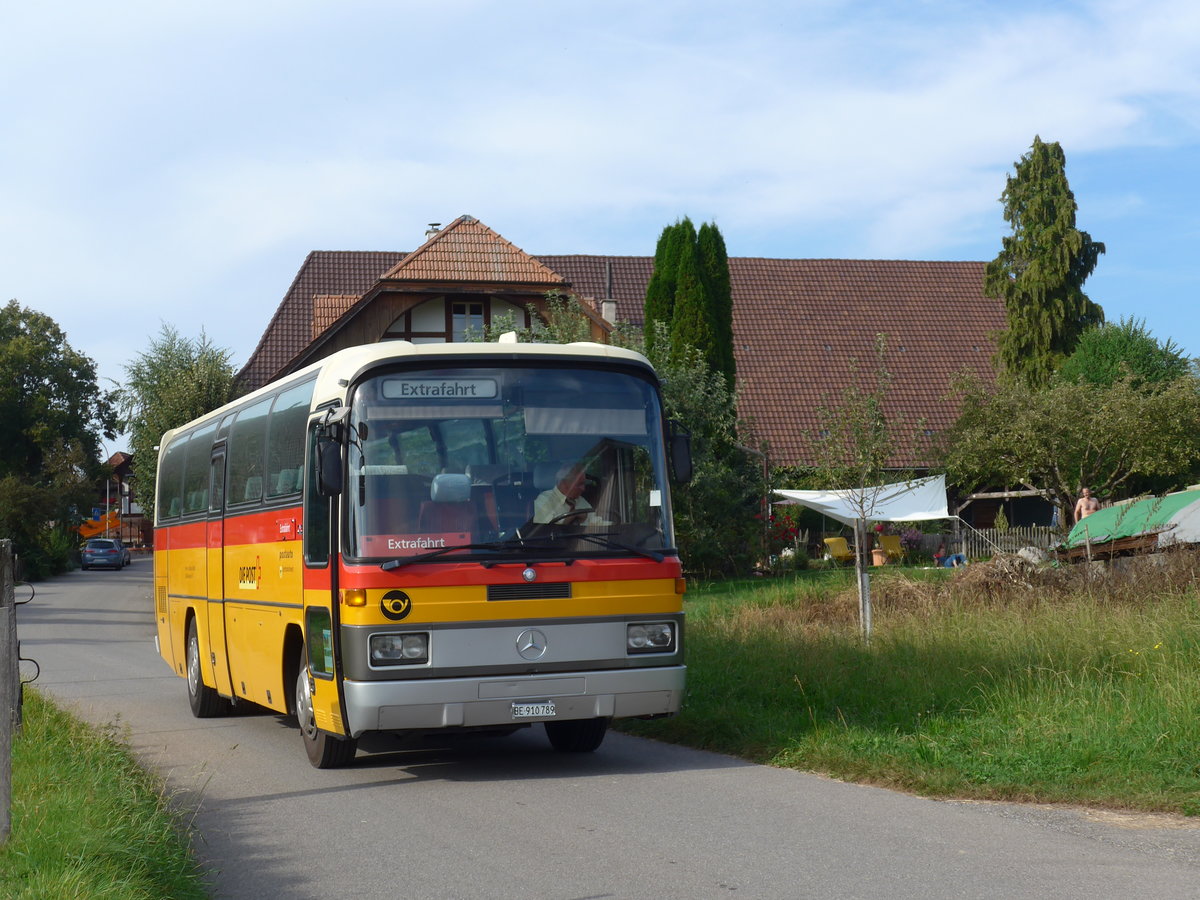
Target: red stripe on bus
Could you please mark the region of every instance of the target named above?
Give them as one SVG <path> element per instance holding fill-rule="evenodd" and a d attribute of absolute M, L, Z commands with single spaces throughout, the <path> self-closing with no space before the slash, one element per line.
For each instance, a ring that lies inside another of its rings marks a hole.
<path fill-rule="evenodd" d="M 450 563 L 442 562 L 413 564 L 388 572 L 381 571 L 377 565 L 361 566 L 345 566 L 338 582 L 342 588 L 388 588 L 409 584 L 424 587 L 520 584 L 524 582 L 522 573 L 526 567 L 523 561 L 501 562 L 487 569 L 477 562 Z M 669 557 L 660 562 L 641 559 L 577 559 L 570 565 L 554 562 L 535 563 L 532 567 L 537 574 L 537 582 L 575 582 L 645 580 L 681 577 L 682 572 L 679 558 Z"/>

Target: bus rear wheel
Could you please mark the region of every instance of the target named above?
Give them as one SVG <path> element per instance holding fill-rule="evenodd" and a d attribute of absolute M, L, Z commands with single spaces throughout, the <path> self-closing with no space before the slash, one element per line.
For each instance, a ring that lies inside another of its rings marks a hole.
<path fill-rule="evenodd" d="M 189 620 L 185 646 L 185 662 L 189 704 L 193 715 L 198 718 L 207 718 L 228 715 L 231 704 L 214 689 L 204 684 L 201 668 L 201 659 L 196 621 L 193 617 Z"/>
<path fill-rule="evenodd" d="M 311 692 L 306 668 L 303 663 L 304 656 L 302 655 L 296 682 L 295 697 L 295 712 L 308 759 L 315 768 L 322 769 L 342 767 L 353 759 L 357 749 L 357 740 L 350 738 L 341 738 L 319 729 L 316 725 Z"/>
<path fill-rule="evenodd" d="M 572 720 L 556 722 L 548 721 L 544 723 L 547 736 L 553 748 L 558 752 L 575 753 L 591 752 L 597 749 L 604 739 L 609 722 L 608 718 L 592 718 L 594 719 Z"/>

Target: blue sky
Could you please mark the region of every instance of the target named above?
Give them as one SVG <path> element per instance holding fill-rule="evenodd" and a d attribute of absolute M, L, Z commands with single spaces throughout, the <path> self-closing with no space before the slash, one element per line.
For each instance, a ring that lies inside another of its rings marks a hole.
<path fill-rule="evenodd" d="M 6 4 L 0 18 L 0 292 L 56 319 L 75 348 L 97 360 L 102 378 L 120 381 L 124 363 L 169 321 L 186 336 L 206 334 L 244 363 L 309 250 L 408 250 L 420 243 L 426 224 L 472 213 L 529 253 L 651 254 L 662 226 L 683 215 L 718 223 L 734 256 L 990 260 L 1006 231 L 998 199 L 1013 165 L 1037 135 L 1063 144 L 1081 227 L 1108 247 L 1086 289 L 1112 321 L 1133 316 L 1192 356 L 1200 356 L 1197 255 L 1200 226 L 1200 5 L 1188 0 L 1047 3 L 934 0 L 899 2 L 636 2 L 291 0 L 67 3 Z"/>

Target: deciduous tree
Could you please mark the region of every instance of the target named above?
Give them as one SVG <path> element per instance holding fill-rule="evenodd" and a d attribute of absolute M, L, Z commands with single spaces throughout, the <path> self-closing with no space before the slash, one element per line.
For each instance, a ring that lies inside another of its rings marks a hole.
<path fill-rule="evenodd" d="M 960 384 L 963 414 L 947 435 L 943 456 L 949 479 L 965 491 L 987 486 L 1021 487 L 1037 491 L 1060 507 L 1067 505 L 1083 485 L 1099 495 L 1117 498 L 1140 492 L 1144 484 L 1152 481 L 1167 490 L 1183 487 L 1200 461 L 1200 384 L 1192 376 L 1141 386 L 1126 377 L 1110 385 L 1060 381 L 1039 391 L 1022 382 L 1005 382 L 990 388 L 974 380 Z"/>
<path fill-rule="evenodd" d="M 0 309 L 0 536 L 11 537 L 27 578 L 38 578 L 67 569 L 78 535 L 71 531 L 82 509 L 90 509 L 96 483 L 104 476 L 99 458 L 102 437 L 114 438 L 112 395 L 98 386 L 94 361 L 72 348 L 54 319 L 12 301 Z"/>
<path fill-rule="evenodd" d="M 1162 344 L 1146 329 L 1144 321 L 1121 319 L 1119 324 L 1107 323 L 1084 332 L 1075 349 L 1058 371 L 1057 376 L 1062 381 L 1110 385 L 1125 377 L 1130 378 L 1132 386 L 1165 382 L 1184 376 L 1189 372 L 1190 362 L 1170 338 Z"/>
<path fill-rule="evenodd" d="M 197 339 L 183 338 L 171 325 L 163 324 L 158 337 L 126 367 L 126 383 L 119 395 L 124 428 L 130 433 L 138 502 L 148 509 L 153 506 L 159 442 L 166 431 L 184 424 L 234 399 L 238 392 L 228 350 L 215 347 L 204 333 Z"/>

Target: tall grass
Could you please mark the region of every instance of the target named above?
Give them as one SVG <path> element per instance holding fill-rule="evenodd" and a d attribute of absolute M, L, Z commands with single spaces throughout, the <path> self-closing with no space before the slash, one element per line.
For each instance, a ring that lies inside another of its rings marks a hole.
<path fill-rule="evenodd" d="M 858 638 L 856 593 L 846 573 L 803 573 L 794 579 L 728 584 L 689 592 L 687 644 L 689 683 L 684 712 L 674 719 L 633 724 L 630 730 L 760 761 L 941 796 L 1081 803 L 1200 815 L 1200 555 L 1188 552 L 1131 561 L 1120 568 L 1037 569 L 1012 556 L 954 571 L 907 573 L 884 569 L 873 579 L 874 635 L 869 647 Z"/>
<path fill-rule="evenodd" d="M 206 894 L 184 835 L 180 833 L 156 781 L 135 763 L 126 746 L 110 730 L 95 731 L 54 707 L 33 691 L 26 691 L 23 730 L 14 744 L 12 830 L 7 843 L 0 847 L 0 896 L 14 900 L 149 900 L 203 898 Z"/>

